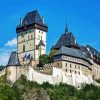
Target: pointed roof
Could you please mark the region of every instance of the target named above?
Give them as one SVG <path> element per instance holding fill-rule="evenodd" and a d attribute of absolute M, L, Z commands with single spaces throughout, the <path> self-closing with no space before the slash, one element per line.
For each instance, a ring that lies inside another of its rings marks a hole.
<path fill-rule="evenodd" d="M 42 20 L 37 10 L 33 10 L 35 11 L 28 12 L 25 17 L 22 23 L 22 25 L 29 25 L 34 23 L 44 26 L 46 25 L 42 23 Z"/>
<path fill-rule="evenodd" d="M 66 20 L 66 22 L 65 33 L 68 33 L 68 25 Z"/>
<path fill-rule="evenodd" d="M 62 34 L 60 38 L 54 47 L 56 49 L 62 48 L 60 47 L 63 46 L 68 47 L 73 46 L 77 48 L 79 48 L 79 46 L 75 38 L 71 32 L 66 33 L 68 34 Z"/>
<path fill-rule="evenodd" d="M 79 58 L 86 60 L 88 60 L 87 57 L 87 55 L 85 54 L 80 50 L 75 49 L 62 46 L 56 53 L 55 56 L 60 55 L 66 55 L 74 57 Z"/>
<path fill-rule="evenodd" d="M 44 42 L 41 40 L 40 41 L 38 46 L 45 46 Z"/>
<path fill-rule="evenodd" d="M 20 64 L 17 52 L 16 51 L 12 51 L 8 62 L 7 66 L 20 66 Z"/>

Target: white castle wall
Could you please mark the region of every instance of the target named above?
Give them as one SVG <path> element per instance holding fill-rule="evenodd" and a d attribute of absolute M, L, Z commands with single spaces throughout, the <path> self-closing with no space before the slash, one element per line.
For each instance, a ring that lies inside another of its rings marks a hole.
<path fill-rule="evenodd" d="M 42 84 L 44 82 L 49 82 L 51 84 L 56 84 L 61 83 L 59 82 L 65 83 L 76 86 L 78 86 L 84 83 L 91 84 L 89 83 L 93 83 L 93 81 L 91 76 L 86 76 L 83 74 L 80 75 L 72 73 L 71 75 L 67 74 L 60 68 L 53 67 L 53 71 L 52 75 L 48 75 L 38 72 L 31 67 L 29 67 L 29 75 L 27 76 L 28 80 L 32 81 L 36 81 L 37 83 Z"/>
<path fill-rule="evenodd" d="M 31 67 L 29 67 L 29 76 L 27 78 L 31 81 L 35 81 L 40 84 L 42 84 L 44 82 L 48 82 L 52 84 L 53 84 L 53 80 L 51 75 L 48 75 L 40 73 L 36 71 Z"/>

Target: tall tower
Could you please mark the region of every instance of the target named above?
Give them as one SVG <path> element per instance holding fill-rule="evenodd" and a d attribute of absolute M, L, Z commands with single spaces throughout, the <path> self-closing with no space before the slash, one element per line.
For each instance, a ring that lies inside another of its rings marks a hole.
<path fill-rule="evenodd" d="M 12 51 L 7 65 L 6 66 L 6 81 L 9 82 L 15 82 L 19 77 L 20 63 L 18 57 L 18 55 L 16 51 Z"/>
<path fill-rule="evenodd" d="M 35 11 L 32 11 L 26 14 L 25 18 L 23 19 L 24 20 L 20 19 L 20 25 L 18 25 L 16 29 L 17 35 L 17 50 L 20 62 L 22 65 L 26 64 L 25 58 L 26 54 L 27 56 L 30 55 L 30 57 L 34 60 L 32 61 L 37 61 L 39 60 L 39 56 L 42 54 L 46 54 L 46 32 L 48 31 L 48 27 L 44 22 L 44 17 L 41 18 L 37 10 L 33 10 Z"/>

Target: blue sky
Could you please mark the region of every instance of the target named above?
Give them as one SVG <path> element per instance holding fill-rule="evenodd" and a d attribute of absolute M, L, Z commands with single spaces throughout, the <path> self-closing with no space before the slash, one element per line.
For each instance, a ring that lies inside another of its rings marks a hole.
<path fill-rule="evenodd" d="M 25 14 L 30 11 L 37 9 L 42 17 L 43 15 L 44 17 L 49 29 L 47 35 L 47 53 L 48 53 L 50 49 L 57 41 L 61 35 L 62 34 L 63 34 L 65 30 L 66 21 L 67 19 L 69 31 L 73 33 L 77 40 L 77 41 L 80 45 L 84 45 L 88 44 L 92 46 L 98 50 L 99 52 L 100 50 L 100 0 L 0 0 L 0 65 L 6 65 L 7 61 L 8 61 L 9 55 L 12 50 L 16 50 L 16 27 L 19 23 L 19 21 L 20 17 L 24 18 Z"/>

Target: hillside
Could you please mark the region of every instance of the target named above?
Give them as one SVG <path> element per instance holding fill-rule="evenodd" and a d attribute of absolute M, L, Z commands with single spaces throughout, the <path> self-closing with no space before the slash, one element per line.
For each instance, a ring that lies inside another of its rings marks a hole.
<path fill-rule="evenodd" d="M 70 85 L 60 83 L 59 85 L 52 85 L 47 82 L 42 84 L 43 85 L 38 84 L 35 82 L 28 81 L 25 76 L 21 76 L 14 84 L 10 86 L 5 84 L 5 78 L 4 76 L 0 78 L 0 100 L 100 100 L 100 87 L 95 86 L 91 84 L 92 85 L 87 85 L 87 84 L 82 86 L 82 89 L 78 90 L 74 87 Z"/>

